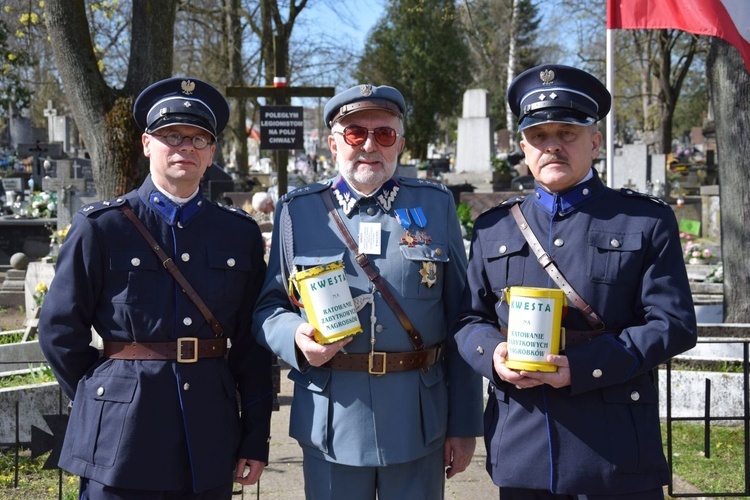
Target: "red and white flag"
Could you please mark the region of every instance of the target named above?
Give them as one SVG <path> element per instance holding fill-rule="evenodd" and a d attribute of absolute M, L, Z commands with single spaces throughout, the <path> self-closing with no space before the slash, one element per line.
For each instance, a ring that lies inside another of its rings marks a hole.
<path fill-rule="evenodd" d="M 746 67 L 750 72 L 750 0 L 608 0 L 607 17 L 607 29 L 677 29 L 696 34 L 719 37 L 736 47 L 744 60 Z"/>

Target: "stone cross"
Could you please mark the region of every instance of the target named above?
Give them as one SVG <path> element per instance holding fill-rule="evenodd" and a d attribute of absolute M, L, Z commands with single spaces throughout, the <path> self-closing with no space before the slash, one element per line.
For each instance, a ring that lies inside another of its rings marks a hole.
<path fill-rule="evenodd" d="M 71 160 L 56 160 L 56 177 L 44 178 L 44 190 L 56 191 L 58 196 L 57 223 L 58 229 L 63 228 L 70 223 L 73 215 L 81 206 L 80 194 L 84 193 L 86 189 L 86 180 L 76 175 L 75 168 L 72 164 Z"/>

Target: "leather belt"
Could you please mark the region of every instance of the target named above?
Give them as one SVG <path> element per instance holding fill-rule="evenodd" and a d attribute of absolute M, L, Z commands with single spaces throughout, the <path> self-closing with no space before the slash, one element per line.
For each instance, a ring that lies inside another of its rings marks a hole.
<path fill-rule="evenodd" d="M 443 344 L 422 350 L 406 352 L 381 352 L 377 351 L 368 353 L 345 353 L 340 351 L 329 361 L 322 366 L 336 370 L 365 371 L 375 375 L 381 375 L 391 372 L 397 372 L 421 369 L 425 371 L 442 359 L 443 355 Z"/>
<path fill-rule="evenodd" d="M 569 347 L 575 346 L 602 335 L 608 334 L 615 335 L 620 334 L 622 331 L 612 330 L 600 330 L 582 331 L 570 330 L 563 327 L 561 333 L 561 344 L 560 349 L 561 351 Z M 500 328 L 500 333 L 507 337 L 507 328 Z"/>
<path fill-rule="evenodd" d="M 113 359 L 138 360 L 175 360 L 179 363 L 193 363 L 202 358 L 221 357 L 227 352 L 226 338 L 208 339 L 200 339 L 193 337 L 184 337 L 172 342 L 129 342 L 103 341 L 103 357 Z"/>
<path fill-rule="evenodd" d="M 579 331 L 563 329 L 564 333 L 563 337 L 564 341 L 560 349 L 564 349 L 567 347 L 572 347 L 578 345 L 587 341 L 606 334 L 615 335 L 620 334 L 622 331 L 609 330 L 587 331 Z"/>

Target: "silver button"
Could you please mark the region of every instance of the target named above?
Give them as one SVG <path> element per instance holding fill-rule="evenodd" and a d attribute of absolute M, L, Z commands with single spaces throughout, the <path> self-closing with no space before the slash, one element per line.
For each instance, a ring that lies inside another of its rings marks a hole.
<path fill-rule="evenodd" d="M 507 252 L 507 246 L 505 245 L 501 245 L 498 250 L 500 254 L 503 254 Z"/>
<path fill-rule="evenodd" d="M 183 324 L 186 326 L 188 326 L 192 325 L 192 319 L 189 317 L 185 317 L 183 320 Z"/>
<path fill-rule="evenodd" d="M 123 199 L 121 198 L 117 198 L 116 202 L 117 201 L 119 203 L 123 201 Z"/>
<path fill-rule="evenodd" d="M 538 192 L 536 192 L 535 195 L 537 199 L 540 199 L 541 198 L 541 194 Z"/>
<path fill-rule="evenodd" d="M 202 200 L 197 203 L 198 206 L 202 206 L 202 202 L 203 204 Z"/>
<path fill-rule="evenodd" d="M 141 263 L 140 259 L 136 257 L 135 257 L 131 259 L 131 263 L 134 267 L 138 267 Z"/>
<path fill-rule="evenodd" d="M 188 262 L 190 260 L 190 256 L 189 253 L 183 253 L 181 256 L 181 260 L 184 262 Z"/>
<path fill-rule="evenodd" d="M 188 391 L 190 387 L 190 384 L 186 382 L 186 383 L 183 384 L 183 389 L 184 391 Z"/>
<path fill-rule="evenodd" d="M 595 378 L 600 378 L 602 375 L 603 374 L 601 369 L 595 369 L 594 371 L 593 369 L 592 376 Z"/>
<path fill-rule="evenodd" d="M 612 247 L 617 248 L 619 248 L 621 245 L 620 241 L 614 238 L 613 238 L 610 243 Z"/>
<path fill-rule="evenodd" d="M 160 201 L 160 199 L 159 198 L 155 196 L 153 199 L 154 204 L 155 203 L 159 203 Z"/>
<path fill-rule="evenodd" d="M 384 328 L 382 324 L 378 324 L 377 326 L 376 324 L 375 330 L 377 333 L 381 333 L 382 332 Z"/>
<path fill-rule="evenodd" d="M 585 188 L 582 190 L 582 194 L 584 195 L 588 195 L 590 192 L 591 191 L 587 188 Z"/>
<path fill-rule="evenodd" d="M 104 201 L 103 204 L 103 205 L 108 206 L 112 203 L 108 201 Z"/>
<path fill-rule="evenodd" d="M 553 244 L 558 247 L 562 247 L 564 245 L 564 241 L 562 238 L 558 238 L 554 240 Z"/>
<path fill-rule="evenodd" d="M 367 214 L 371 216 L 375 215 L 376 213 L 376 209 L 373 207 L 369 207 L 367 210 Z"/>
<path fill-rule="evenodd" d="M 443 253 L 442 249 L 438 248 L 435 252 L 436 255 L 438 256 L 442 256 L 443 254 Z"/>
<path fill-rule="evenodd" d="M 633 401 L 637 401 L 640 399 L 640 395 L 638 391 L 635 391 L 631 392 L 630 396 Z"/>
<path fill-rule="evenodd" d="M 99 387 L 96 392 L 98 396 L 100 396 L 104 395 L 105 391 L 106 390 L 102 387 Z"/>
<path fill-rule="evenodd" d="M 485 354 L 484 353 L 484 350 L 482 346 L 477 346 L 476 351 L 477 352 L 481 355 Z"/>
<path fill-rule="evenodd" d="M 182 223 L 181 222 L 177 222 L 177 224 L 176 224 L 178 228 L 182 229 L 183 227 Z"/>
<path fill-rule="evenodd" d="M 227 265 L 230 267 L 234 267 L 236 264 L 236 260 L 233 258 L 229 258 L 227 261 Z"/>

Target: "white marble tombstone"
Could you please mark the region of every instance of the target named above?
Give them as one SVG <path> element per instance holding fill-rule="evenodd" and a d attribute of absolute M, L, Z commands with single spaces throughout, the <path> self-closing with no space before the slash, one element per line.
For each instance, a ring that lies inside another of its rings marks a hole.
<path fill-rule="evenodd" d="M 488 173 L 492 171 L 491 159 L 493 155 L 492 132 L 490 120 L 488 113 L 489 106 L 488 91 L 484 89 L 471 89 L 464 92 L 462 117 L 458 120 L 458 131 L 455 168 L 455 173 L 469 172 Z"/>

